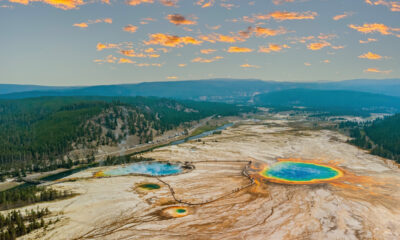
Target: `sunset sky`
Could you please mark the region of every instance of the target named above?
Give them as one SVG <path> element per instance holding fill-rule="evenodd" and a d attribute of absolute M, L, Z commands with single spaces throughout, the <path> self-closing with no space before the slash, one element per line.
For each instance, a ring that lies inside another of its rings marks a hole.
<path fill-rule="evenodd" d="M 394 0 L 225 0 L 83 0 L 0 0 L 0 83 L 36 84 L 45 85 L 86 85 L 132 83 L 147 81 L 163 81 L 216 78 L 250 78 L 280 81 L 312 81 L 341 80 L 359 78 L 400 78 L 400 0 Z"/>

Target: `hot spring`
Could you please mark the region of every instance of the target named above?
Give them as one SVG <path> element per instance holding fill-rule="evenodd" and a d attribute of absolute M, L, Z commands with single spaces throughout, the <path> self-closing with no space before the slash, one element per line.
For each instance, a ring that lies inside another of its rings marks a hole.
<path fill-rule="evenodd" d="M 109 170 L 103 172 L 104 175 L 109 176 L 127 175 L 132 174 L 142 174 L 154 176 L 163 176 L 176 174 L 182 172 L 182 167 L 178 164 L 174 164 L 159 162 L 145 162 L 141 163 L 137 163 L 131 164 L 127 166 L 117 168 Z"/>
<path fill-rule="evenodd" d="M 342 175 L 341 171 L 332 167 L 318 164 L 314 163 L 296 162 L 287 161 L 283 161 L 275 164 L 268 168 L 265 168 L 261 173 L 262 176 L 270 180 L 278 182 L 287 183 L 313 183 L 336 179 Z"/>

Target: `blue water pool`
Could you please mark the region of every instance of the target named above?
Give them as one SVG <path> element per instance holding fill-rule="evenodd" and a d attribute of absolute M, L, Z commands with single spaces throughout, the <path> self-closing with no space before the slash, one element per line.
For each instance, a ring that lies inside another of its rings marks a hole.
<path fill-rule="evenodd" d="M 135 163 L 127 166 L 114 169 L 105 171 L 104 172 L 105 175 L 113 176 L 118 175 L 126 175 L 134 173 L 135 174 L 145 174 L 155 176 L 162 176 L 176 174 L 182 172 L 182 167 L 181 169 L 180 165 L 166 163 L 158 162 L 152 162 L 148 163 Z"/>
<path fill-rule="evenodd" d="M 321 180 L 326 180 L 333 179 L 340 176 L 341 172 L 333 167 L 310 163 L 285 161 L 283 162 L 279 162 L 266 169 L 262 173 L 262 175 L 268 178 L 286 182 L 311 182 Z"/>

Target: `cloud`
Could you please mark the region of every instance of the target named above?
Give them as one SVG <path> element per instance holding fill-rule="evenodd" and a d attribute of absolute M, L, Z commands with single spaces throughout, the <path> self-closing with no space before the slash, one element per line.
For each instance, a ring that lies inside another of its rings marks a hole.
<path fill-rule="evenodd" d="M 136 62 L 134 62 L 130 59 L 124 58 L 120 58 L 118 63 L 121 63 L 119 64 L 123 63 L 127 63 L 132 64 Z"/>
<path fill-rule="evenodd" d="M 195 4 L 201 6 L 203 8 L 205 8 L 210 7 L 214 5 L 215 0 L 197 0 Z"/>
<path fill-rule="evenodd" d="M 199 57 L 196 58 L 191 61 L 191 62 L 204 63 L 209 63 L 214 62 L 218 60 L 223 59 L 223 57 L 221 56 L 218 56 L 208 59 L 203 58 Z"/>
<path fill-rule="evenodd" d="M 339 45 L 337 46 L 331 46 L 331 48 L 336 50 L 345 48 L 345 46 Z"/>
<path fill-rule="evenodd" d="M 140 67 L 149 67 L 153 66 L 158 67 L 162 67 L 163 64 L 157 63 L 139 63 L 135 64 L 135 66 Z"/>
<path fill-rule="evenodd" d="M 112 19 L 110 18 L 104 18 L 104 19 L 88 20 L 87 22 L 77 23 L 73 24 L 73 26 L 82 28 L 86 28 L 91 24 L 101 23 L 105 23 L 112 24 Z"/>
<path fill-rule="evenodd" d="M 210 54 L 216 51 L 216 49 L 202 49 L 199 51 L 203 54 Z"/>
<path fill-rule="evenodd" d="M 189 36 L 180 37 L 175 35 L 170 35 L 161 33 L 157 33 L 155 34 L 151 34 L 149 40 L 144 42 L 145 45 L 159 45 L 169 47 L 181 47 L 181 46 L 190 44 L 195 45 L 199 45 L 203 42 L 201 41 Z"/>
<path fill-rule="evenodd" d="M 6 8 L 13 9 L 14 7 L 15 6 L 8 5 L 2 4 L 4 5 L 0 5 L 0 8 Z"/>
<path fill-rule="evenodd" d="M 251 65 L 246 63 L 246 64 L 239 65 L 241 66 L 239 67 L 246 68 L 260 68 L 260 66 L 256 65 Z"/>
<path fill-rule="evenodd" d="M 220 34 L 213 33 L 215 34 L 205 35 L 198 36 L 201 40 L 213 43 L 218 42 L 230 43 L 234 43 L 240 41 L 245 41 L 242 37 L 238 36 L 232 36 Z"/>
<path fill-rule="evenodd" d="M 361 26 L 357 26 L 353 24 L 348 25 L 349 27 L 358 31 L 366 34 L 371 33 L 379 33 L 383 35 L 395 35 L 394 31 L 395 32 L 396 32 L 400 31 L 400 28 L 392 28 L 387 26 L 383 24 L 377 23 L 372 23 L 370 24 L 366 23 Z"/>
<path fill-rule="evenodd" d="M 23 4 L 23 5 L 27 5 L 32 2 L 40 2 L 51 5 L 51 6 L 65 10 L 75 9 L 79 8 L 79 6 L 86 4 L 83 0 L 9 0 L 9 2 Z"/>
<path fill-rule="evenodd" d="M 322 42 L 317 42 L 309 43 L 307 46 L 308 49 L 313 50 L 319 50 L 325 47 L 330 46 L 332 45 L 328 42 L 324 41 Z"/>
<path fill-rule="evenodd" d="M 400 11 L 400 2 L 396 1 L 378 0 L 365 0 L 366 3 L 370 5 L 382 5 L 388 7 L 391 11 L 396 12 Z"/>
<path fill-rule="evenodd" d="M 186 19 L 183 15 L 177 14 L 170 14 L 172 15 L 168 15 L 167 18 L 170 22 L 176 25 L 194 25 L 198 23 L 195 21 L 190 20 Z"/>
<path fill-rule="evenodd" d="M 364 44 L 371 42 L 375 42 L 379 40 L 373 38 L 369 38 L 366 40 L 359 40 L 359 43 Z"/>
<path fill-rule="evenodd" d="M 285 12 L 279 11 L 274 11 L 276 12 L 272 12 L 266 15 L 256 15 L 255 17 L 260 20 L 265 20 L 273 18 L 273 19 L 278 21 L 291 20 L 296 20 L 311 19 L 315 19 L 315 18 L 318 14 L 315 12 L 307 11 L 309 12 L 289 12 L 283 11 Z"/>
<path fill-rule="evenodd" d="M 188 65 L 186 64 L 178 64 L 178 67 L 186 67 Z"/>
<path fill-rule="evenodd" d="M 73 24 L 73 26 L 83 28 L 87 28 L 88 26 L 88 24 L 84 22 L 80 23 L 77 23 Z"/>
<path fill-rule="evenodd" d="M 231 10 L 233 8 L 237 8 L 240 6 L 230 3 L 221 3 L 220 6 L 229 10 Z"/>
<path fill-rule="evenodd" d="M 116 57 L 112 55 L 108 55 L 105 59 L 95 59 L 94 62 L 99 64 L 106 63 L 115 63 L 117 61 L 117 57 Z"/>
<path fill-rule="evenodd" d="M 99 42 L 96 47 L 97 49 L 97 51 L 102 51 L 104 49 L 119 48 L 119 45 L 117 44 L 106 44 L 108 43 L 104 44 Z"/>
<path fill-rule="evenodd" d="M 258 52 L 266 53 L 275 52 L 279 52 L 283 49 L 286 48 L 290 48 L 288 45 L 284 44 L 282 45 L 274 44 L 270 43 L 268 47 L 262 46 L 260 46 Z"/>
<path fill-rule="evenodd" d="M 124 27 L 123 26 L 123 31 L 133 33 L 137 31 L 138 27 L 130 24 L 128 25 Z"/>
<path fill-rule="evenodd" d="M 220 25 L 210 26 L 206 24 L 206 28 L 213 30 L 217 30 L 222 26 Z"/>
<path fill-rule="evenodd" d="M 338 15 L 334 16 L 333 19 L 333 20 L 337 21 L 341 19 L 346 18 L 352 15 L 352 13 L 345 12 L 345 13 Z"/>
<path fill-rule="evenodd" d="M 311 66 L 311 63 L 307 62 L 304 62 L 304 65 L 307 66 Z"/>
<path fill-rule="evenodd" d="M 296 0 L 273 0 L 272 2 L 276 5 L 280 5 L 281 4 L 290 2 L 294 2 Z"/>
<path fill-rule="evenodd" d="M 144 3 L 154 3 L 154 0 L 129 0 L 125 2 L 127 3 L 127 4 L 132 6 L 136 6 L 141 4 Z"/>
<path fill-rule="evenodd" d="M 371 73 L 377 73 L 388 74 L 392 71 L 390 70 L 381 70 L 377 68 L 367 68 L 369 69 L 365 69 L 364 72 Z"/>
<path fill-rule="evenodd" d="M 330 63 L 330 60 L 326 59 L 326 60 L 321 61 L 324 63 Z"/>
<path fill-rule="evenodd" d="M 160 0 L 160 3 L 164 5 L 165 6 L 172 7 L 176 7 L 178 2 L 178 0 Z"/>
<path fill-rule="evenodd" d="M 252 52 L 253 50 L 253 49 L 242 47 L 233 46 L 231 47 L 227 50 L 227 52 L 232 53 L 245 53 Z"/>
<path fill-rule="evenodd" d="M 383 58 L 381 55 L 370 52 L 363 54 L 358 57 L 361 58 L 373 60 L 379 60 Z"/>
<path fill-rule="evenodd" d="M 123 49 L 119 51 L 120 53 L 121 54 L 128 57 L 145 58 L 157 58 L 161 56 L 154 51 L 154 52 L 149 52 L 149 49 L 145 49 L 140 52 L 136 52 L 136 51 L 132 49 L 129 49 L 125 50 Z"/>
<path fill-rule="evenodd" d="M 281 27 L 278 29 L 273 29 L 265 28 L 257 26 L 254 30 L 256 36 L 261 36 L 265 37 L 270 36 L 274 36 L 283 34 L 287 33 L 286 29 L 282 27 Z"/>
<path fill-rule="evenodd" d="M 167 76 L 166 79 L 170 79 L 168 80 L 174 79 L 178 79 L 178 77 L 176 76 Z"/>

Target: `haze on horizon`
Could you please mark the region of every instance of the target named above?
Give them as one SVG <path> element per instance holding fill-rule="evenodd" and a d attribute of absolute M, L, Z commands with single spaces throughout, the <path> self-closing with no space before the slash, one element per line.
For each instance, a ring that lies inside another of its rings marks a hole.
<path fill-rule="evenodd" d="M 0 4 L 0 27 L 2 34 L 0 41 L 0 83 L 51 85 L 55 86 L 112 84 L 216 78 L 243 78 L 280 81 L 335 81 L 360 78 L 400 78 L 400 46 L 400 2 L 396 0 L 319 1 L 315 0 L 258 0 L 254 1 L 234 0 L 198 0 L 194 1 L 172 0 L 138 0 L 118 1 L 102 0 L 98 1 L 70 0 L 61 1 L 49 0 L 2 0 Z"/>

